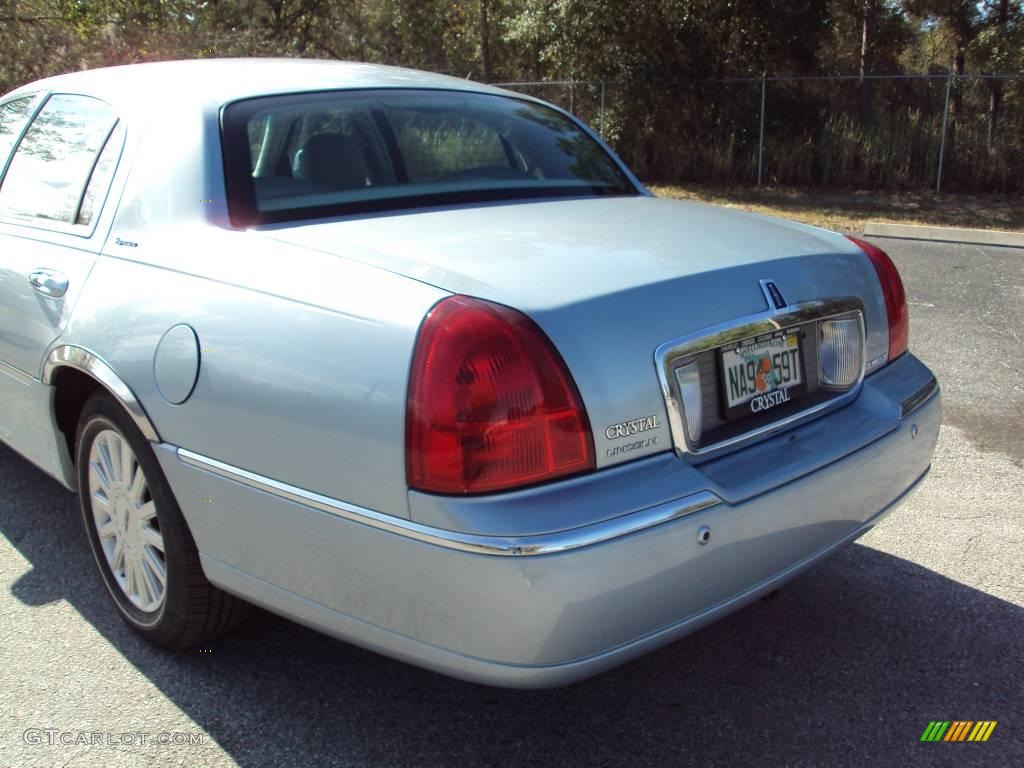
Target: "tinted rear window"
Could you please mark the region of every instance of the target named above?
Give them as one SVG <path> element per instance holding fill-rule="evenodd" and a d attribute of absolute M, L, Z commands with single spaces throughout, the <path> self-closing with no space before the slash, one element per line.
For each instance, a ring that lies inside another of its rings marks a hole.
<path fill-rule="evenodd" d="M 243 225 L 370 211 L 397 210 L 422 206 L 529 198 L 637 194 L 636 189 L 605 150 L 569 119 L 552 109 L 527 101 L 491 95 L 443 91 L 387 90 L 319 93 L 255 99 L 230 105 L 223 114 L 223 134 L 232 222 Z"/>

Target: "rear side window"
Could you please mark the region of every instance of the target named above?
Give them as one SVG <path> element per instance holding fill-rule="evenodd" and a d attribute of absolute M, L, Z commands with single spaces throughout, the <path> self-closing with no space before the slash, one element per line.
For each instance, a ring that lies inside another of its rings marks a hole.
<path fill-rule="evenodd" d="M 9 155 L 29 116 L 29 109 L 35 98 L 30 96 L 13 100 L 0 105 L 0 174 L 2 172 Z"/>
<path fill-rule="evenodd" d="M 73 224 L 78 218 L 88 182 L 117 121 L 113 111 L 103 102 L 90 97 L 75 95 L 55 95 L 50 97 L 35 118 L 19 144 L 0 186 L 0 214 L 32 217 Z"/>
<path fill-rule="evenodd" d="M 521 199 L 638 194 L 637 190 L 607 151 L 570 118 L 541 104 L 506 96 L 457 91 L 384 89 L 373 91 L 340 91 L 259 98 L 230 104 L 223 113 L 222 127 L 231 220 L 237 226 L 375 211 L 402 210 L 425 206 Z"/>

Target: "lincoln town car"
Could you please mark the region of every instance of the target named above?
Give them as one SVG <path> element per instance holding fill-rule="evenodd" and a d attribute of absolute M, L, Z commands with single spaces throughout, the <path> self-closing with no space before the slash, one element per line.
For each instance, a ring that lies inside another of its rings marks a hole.
<path fill-rule="evenodd" d="M 237 626 L 253 604 L 353 644 L 452 676 L 502 687 L 543 687 L 571 683 L 672 642 L 773 591 L 874 527 L 922 482 L 930 467 L 940 422 L 940 392 L 931 371 L 908 350 L 908 307 L 901 278 L 889 257 L 873 243 L 797 223 L 652 195 L 593 130 L 559 107 L 488 85 L 413 70 L 355 63 L 263 59 L 166 62 L 71 73 L 26 85 L 0 98 L 0 439 L 79 497 L 83 527 L 96 563 L 95 587 L 139 636 L 168 649 L 194 648 Z"/>

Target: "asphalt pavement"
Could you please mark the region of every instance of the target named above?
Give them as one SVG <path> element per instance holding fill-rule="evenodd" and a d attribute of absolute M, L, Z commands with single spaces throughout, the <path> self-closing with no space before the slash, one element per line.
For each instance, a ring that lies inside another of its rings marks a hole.
<path fill-rule="evenodd" d="M 0 445 L 0 766 L 687 766 L 1024 766 L 1024 267 L 1024 250 L 878 239 L 904 275 L 910 301 L 912 350 L 936 371 L 944 392 L 944 422 L 932 472 L 918 493 L 876 530 L 778 593 L 688 638 L 606 674 L 564 689 L 524 692 L 494 689 L 459 682 L 370 653 L 261 612 L 236 632 L 197 652 L 174 654 L 151 649 L 117 619 L 95 571 L 71 494 Z M 933 720 L 994 720 L 998 723 L 986 743 L 921 743 L 920 736 Z"/>

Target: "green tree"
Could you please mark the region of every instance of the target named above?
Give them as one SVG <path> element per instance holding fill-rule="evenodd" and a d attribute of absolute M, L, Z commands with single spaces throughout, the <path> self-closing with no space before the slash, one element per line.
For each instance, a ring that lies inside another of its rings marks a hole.
<path fill-rule="evenodd" d="M 1024 3 L 1007 0 L 995 0 L 984 3 L 985 13 L 983 25 L 972 46 L 972 53 L 976 59 L 979 70 L 983 72 L 1006 73 L 1024 70 Z M 1004 94 L 1004 85 L 1001 80 L 993 79 L 988 81 L 989 99 L 987 114 L 987 143 L 990 148 L 996 142 Z"/>

